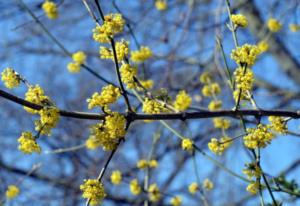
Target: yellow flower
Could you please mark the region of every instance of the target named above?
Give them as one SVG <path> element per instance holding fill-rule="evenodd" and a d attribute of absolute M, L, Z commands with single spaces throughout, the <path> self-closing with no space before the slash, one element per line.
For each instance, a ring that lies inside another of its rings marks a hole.
<path fill-rule="evenodd" d="M 250 181 L 253 177 L 258 178 L 261 176 L 262 172 L 260 168 L 256 163 L 247 163 L 246 165 L 246 169 L 243 169 L 243 173 L 248 176 L 247 177 Z"/>
<path fill-rule="evenodd" d="M 195 194 L 199 189 L 199 187 L 197 183 L 195 182 L 194 182 L 190 184 L 188 188 L 188 189 L 191 194 Z"/>
<path fill-rule="evenodd" d="M 204 85 L 202 89 L 202 94 L 207 97 L 209 97 L 214 95 L 218 95 L 221 91 L 220 87 L 218 83 L 212 83 L 210 84 Z"/>
<path fill-rule="evenodd" d="M 232 14 L 231 17 L 233 24 L 237 27 L 246 27 L 248 26 L 248 22 L 247 19 L 244 15 L 240 14 Z"/>
<path fill-rule="evenodd" d="M 281 31 L 282 25 L 278 20 L 274 18 L 270 18 L 269 20 L 268 18 L 267 26 L 270 31 L 276 33 L 274 32 L 278 32 L 280 29 Z"/>
<path fill-rule="evenodd" d="M 234 74 L 234 76 L 236 84 L 236 88 L 242 90 L 242 92 L 251 91 L 252 91 L 254 79 L 254 75 L 251 69 L 247 68 L 238 67 L 235 71 Z"/>
<path fill-rule="evenodd" d="M 101 93 L 102 94 L 96 93 L 95 92 L 91 98 L 87 100 L 88 104 L 88 108 L 91 109 L 97 106 L 102 107 L 108 106 L 108 105 L 116 102 L 117 100 L 121 95 L 120 90 L 119 88 L 112 85 L 108 85 L 104 87 L 103 86 Z"/>
<path fill-rule="evenodd" d="M 7 189 L 5 194 L 7 199 L 12 199 L 18 196 L 20 192 L 20 189 L 15 185 L 9 185 Z"/>
<path fill-rule="evenodd" d="M 288 130 L 286 121 L 283 121 L 285 120 L 281 117 L 271 116 L 268 118 L 271 124 L 270 127 L 272 130 L 280 134 L 286 134 Z"/>
<path fill-rule="evenodd" d="M 105 119 L 105 124 L 104 126 L 105 128 L 108 132 L 110 136 L 110 138 L 122 138 L 124 137 L 126 132 L 125 129 L 126 120 L 124 116 L 117 112 L 112 112 L 112 113 L 106 116 Z"/>
<path fill-rule="evenodd" d="M 79 51 L 77 52 L 73 54 L 72 53 L 72 58 L 74 62 L 80 65 L 82 65 L 86 60 L 86 55 L 83 51 Z"/>
<path fill-rule="evenodd" d="M 237 64 L 242 65 L 252 66 L 255 62 L 257 57 L 260 53 L 260 51 L 258 47 L 255 45 L 245 44 L 242 46 L 232 50 L 231 55 L 231 57 Z"/>
<path fill-rule="evenodd" d="M 170 202 L 172 206 L 181 206 L 182 202 L 182 198 L 180 196 L 176 196 L 172 198 Z"/>
<path fill-rule="evenodd" d="M 158 162 L 154 159 L 153 159 L 149 161 L 148 164 L 150 168 L 156 168 L 158 166 Z"/>
<path fill-rule="evenodd" d="M 254 194 L 256 194 L 259 190 L 260 185 L 259 182 L 252 182 L 247 186 L 246 190 L 251 193 Z"/>
<path fill-rule="evenodd" d="M 144 169 L 148 167 L 148 161 L 144 159 L 142 159 L 138 161 L 137 164 L 137 168 L 142 169 Z"/>
<path fill-rule="evenodd" d="M 205 179 L 203 183 L 203 188 L 207 190 L 208 191 L 212 190 L 214 186 L 214 185 L 209 179 Z"/>
<path fill-rule="evenodd" d="M 300 30 L 300 25 L 298 24 L 291 24 L 290 23 L 289 28 L 292 32 L 296 32 Z"/>
<path fill-rule="evenodd" d="M 129 51 L 129 42 L 123 40 L 119 42 L 114 43 L 116 44 L 115 45 L 116 54 L 118 62 L 122 62 L 127 55 L 128 55 Z M 110 60 L 114 61 L 114 55 L 112 49 L 110 49 L 106 47 L 101 46 L 100 48 L 99 55 L 100 53 L 100 58 L 105 59 L 112 59 Z"/>
<path fill-rule="evenodd" d="M 274 134 L 269 131 L 269 127 L 265 125 L 261 124 L 260 124 L 256 127 L 258 128 L 247 128 L 247 134 L 248 135 L 244 136 L 244 142 L 245 146 L 251 149 L 262 148 L 266 147 L 267 145 L 271 143 L 272 139 L 274 138 Z"/>
<path fill-rule="evenodd" d="M 212 138 L 210 142 L 208 144 L 208 148 L 214 153 L 218 155 L 224 154 L 223 153 L 232 143 L 231 138 L 226 136 L 225 136 L 223 137 L 219 140 L 215 139 L 217 138 Z"/>
<path fill-rule="evenodd" d="M 114 35 L 119 33 L 122 32 L 125 24 L 125 22 L 121 14 L 117 13 L 115 14 L 109 14 L 104 17 L 105 20 L 104 21 L 103 25 L 99 26 L 98 24 L 93 30 L 93 37 L 95 41 L 102 43 L 108 43 L 110 42 L 110 38 L 113 38 Z"/>
<path fill-rule="evenodd" d="M 56 19 L 58 16 L 58 12 L 56 4 L 52 1 L 47 0 L 42 4 L 42 8 L 49 19 Z"/>
<path fill-rule="evenodd" d="M 209 103 L 208 108 L 210 111 L 214 111 L 219 110 L 222 106 L 222 101 L 220 100 L 213 100 Z"/>
<path fill-rule="evenodd" d="M 131 65 L 124 63 L 120 68 L 121 79 L 127 86 L 130 89 L 136 88 L 137 84 L 134 80 L 134 78 L 137 74 L 137 69 L 136 67 L 132 67 Z"/>
<path fill-rule="evenodd" d="M 116 171 L 113 171 L 110 178 L 112 183 L 112 184 L 117 185 L 119 185 L 121 183 L 122 179 L 122 175 L 120 171 L 118 170 L 114 170 Z"/>
<path fill-rule="evenodd" d="M 81 67 L 79 67 L 81 66 L 77 63 L 70 62 L 69 64 L 68 62 L 67 68 L 70 73 L 76 73 L 80 72 Z"/>
<path fill-rule="evenodd" d="M 18 150 L 19 149 L 21 151 L 25 154 L 32 154 L 34 152 L 39 153 L 41 152 L 41 148 L 40 147 L 37 143 L 35 137 L 31 134 L 33 133 L 27 132 L 23 132 L 21 136 L 20 136 L 18 140 L 19 144 Z"/>
<path fill-rule="evenodd" d="M 210 84 L 211 82 L 211 77 L 209 73 L 208 72 L 204 72 L 200 75 L 199 80 L 200 82 L 204 84 Z"/>
<path fill-rule="evenodd" d="M 104 188 L 102 183 L 101 183 L 96 179 L 87 179 L 89 180 L 84 180 L 84 184 L 80 185 L 80 191 L 81 189 L 83 193 L 82 196 L 83 198 L 90 199 L 90 204 L 92 205 L 96 205 L 100 204 L 105 197 L 106 195 Z"/>
<path fill-rule="evenodd" d="M 149 79 L 150 80 L 139 80 L 140 83 L 143 87 L 144 88 L 148 90 L 153 88 L 154 83 L 153 80 Z M 137 89 L 140 91 L 143 89 L 139 87 Z"/>
<path fill-rule="evenodd" d="M 37 104 L 44 105 L 46 106 L 51 104 L 50 98 L 48 97 L 44 94 L 44 90 L 38 85 L 34 85 L 36 86 L 30 86 L 25 94 L 25 100 L 26 100 L 33 103 Z M 28 112 L 33 113 L 38 113 L 38 110 L 34 110 L 30 108 L 26 107 L 23 108 Z"/>
<path fill-rule="evenodd" d="M 140 63 L 145 61 L 151 57 L 153 56 L 152 52 L 149 47 L 145 47 L 143 46 L 139 49 L 141 50 L 133 51 L 131 53 L 131 60 L 136 63 Z"/>
<path fill-rule="evenodd" d="M 192 98 L 183 90 L 182 90 L 177 94 L 174 104 L 174 106 L 177 110 L 182 111 L 186 110 L 191 104 L 192 102 Z"/>
<path fill-rule="evenodd" d="M 260 51 L 260 53 L 267 52 L 265 51 L 269 50 L 269 45 L 266 41 L 262 40 L 263 41 L 260 41 L 257 45 Z"/>
<path fill-rule="evenodd" d="M 133 179 L 130 183 L 130 189 L 131 193 L 135 195 L 139 195 L 140 194 L 142 190 L 139 184 L 137 179 Z"/>
<path fill-rule="evenodd" d="M 192 140 L 188 138 L 184 138 L 181 143 L 181 146 L 183 150 L 192 151 L 193 149 L 193 141 Z"/>
<path fill-rule="evenodd" d="M 154 183 L 150 185 L 148 191 L 148 193 L 150 201 L 155 202 L 156 202 L 161 198 L 161 194 L 159 189 L 156 183 Z"/>
<path fill-rule="evenodd" d="M 215 128 L 222 129 L 226 130 L 227 129 L 230 127 L 230 120 L 228 120 L 224 118 L 214 118 L 213 120 L 214 126 Z"/>
<path fill-rule="evenodd" d="M 168 5 L 167 4 L 166 0 L 156 0 L 155 3 L 155 5 L 156 9 L 161 11 L 166 10 Z"/>
<path fill-rule="evenodd" d="M 163 105 L 159 102 L 155 100 L 153 100 L 146 98 L 144 102 L 143 101 L 143 106 L 142 111 L 147 114 L 158 114 L 164 111 L 166 111 L 166 110 Z"/>
<path fill-rule="evenodd" d="M 19 86 L 21 80 L 19 75 L 11 68 L 7 67 L 6 70 L 5 68 L 1 74 L 1 79 L 4 83 L 5 86 L 10 89 L 14 88 Z"/>
<path fill-rule="evenodd" d="M 56 126 L 59 120 L 59 110 L 57 108 L 53 107 L 45 107 L 39 111 L 40 116 L 40 120 L 42 124 L 42 125 L 46 125 L 52 127 L 52 128 Z"/>

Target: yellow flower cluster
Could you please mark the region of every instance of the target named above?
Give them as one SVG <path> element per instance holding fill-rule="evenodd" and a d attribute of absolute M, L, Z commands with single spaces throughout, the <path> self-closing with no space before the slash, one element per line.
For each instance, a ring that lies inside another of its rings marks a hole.
<path fill-rule="evenodd" d="M 147 114 L 158 114 L 162 112 L 167 111 L 163 104 L 162 104 L 159 102 L 158 101 L 146 98 L 144 102 L 143 101 L 143 106 L 142 111 Z"/>
<path fill-rule="evenodd" d="M 26 100 L 33 103 L 43 105 L 51 105 L 51 101 L 49 97 L 44 94 L 44 90 L 38 85 L 34 85 L 36 86 L 30 86 L 25 94 L 25 100 Z M 38 113 L 38 110 L 36 110 L 26 107 L 23 108 L 28 112 L 33 113 L 33 114 Z"/>
<path fill-rule="evenodd" d="M 251 182 L 247 187 L 246 190 L 252 194 L 257 194 L 258 190 L 259 192 L 260 183 L 257 181 L 253 182 L 255 181 Z"/>
<path fill-rule="evenodd" d="M 96 28 L 93 29 L 93 37 L 95 41 L 102 43 L 108 43 L 110 42 L 110 38 L 113 38 L 113 36 L 123 31 L 123 30 L 125 23 L 125 22 L 121 14 L 115 13 L 117 14 L 109 14 L 104 17 L 104 22 L 102 26 L 97 25 Z"/>
<path fill-rule="evenodd" d="M 19 75 L 11 68 L 7 67 L 6 70 L 5 68 L 1 74 L 1 79 L 4 83 L 5 86 L 10 89 L 14 88 L 19 86 L 21 79 Z"/>
<path fill-rule="evenodd" d="M 74 73 L 78 73 L 80 71 L 80 67 L 86 60 L 86 55 L 83 51 L 79 51 L 73 54 L 72 55 L 73 62 L 70 62 L 67 66 L 69 72 Z"/>
<path fill-rule="evenodd" d="M 207 97 L 212 97 L 210 96 L 218 95 L 221 91 L 220 86 L 216 81 L 215 83 L 207 84 L 203 86 L 202 90 L 202 94 Z"/>
<path fill-rule="evenodd" d="M 182 204 L 182 198 L 180 196 L 177 196 L 173 197 L 170 201 L 171 205 L 174 206 L 181 206 Z"/>
<path fill-rule="evenodd" d="M 156 0 L 155 3 L 155 5 L 156 9 L 161 11 L 166 10 L 168 5 L 167 4 L 166 0 Z"/>
<path fill-rule="evenodd" d="M 100 94 L 96 92 L 93 94 L 91 98 L 87 99 L 88 104 L 88 108 L 91 109 L 97 106 L 102 107 L 102 108 L 108 106 L 108 105 L 116 102 L 117 100 L 121 95 L 120 90 L 119 88 L 112 85 L 108 85 L 104 87 L 103 87 L 101 92 Z"/>
<path fill-rule="evenodd" d="M 211 80 L 211 77 L 209 73 L 208 72 L 204 72 L 200 75 L 199 80 L 202 84 L 210 84 Z"/>
<path fill-rule="evenodd" d="M 281 117 L 273 116 L 271 116 L 267 119 L 269 120 L 271 124 L 270 125 L 270 129 L 280 134 L 286 134 L 288 130 L 286 121 Z"/>
<path fill-rule="evenodd" d="M 264 40 L 260 41 L 257 45 L 258 49 L 259 47 L 260 53 L 261 53 L 265 52 L 269 50 L 269 44 L 265 41 Z"/>
<path fill-rule="evenodd" d="M 212 190 L 214 186 L 214 185 L 209 179 L 205 179 L 203 182 L 203 188 L 208 191 Z"/>
<path fill-rule="evenodd" d="M 214 111 L 219 110 L 222 106 L 222 101 L 220 100 L 213 100 L 209 103 L 208 108 L 210 111 Z"/>
<path fill-rule="evenodd" d="M 59 120 L 59 111 L 57 108 L 53 107 L 45 107 L 39 111 L 40 119 L 40 120 L 35 121 L 35 130 L 40 132 L 42 134 L 47 135 L 51 135 L 51 129 L 55 127 L 57 124 Z"/>
<path fill-rule="evenodd" d="M 195 194 L 199 189 L 199 187 L 197 183 L 195 182 L 194 182 L 190 184 L 188 188 L 188 189 L 191 194 Z"/>
<path fill-rule="evenodd" d="M 175 101 L 174 100 L 174 105 L 175 109 L 177 109 L 179 111 L 183 111 L 187 109 L 188 109 L 192 102 L 192 98 L 183 90 L 181 90 L 177 95 Z"/>
<path fill-rule="evenodd" d="M 275 33 L 276 32 L 280 31 L 282 27 L 282 25 L 278 20 L 274 18 L 270 18 L 269 20 L 268 18 L 267 26 L 270 31 Z"/>
<path fill-rule="evenodd" d="M 20 136 L 18 140 L 19 144 L 19 145 L 18 149 L 24 153 L 25 154 L 30 154 L 34 152 L 40 153 L 41 152 L 41 148 L 40 147 L 37 143 L 35 137 L 31 134 L 33 133 L 27 132 L 23 132 L 21 136 Z"/>
<path fill-rule="evenodd" d="M 82 197 L 90 200 L 90 204 L 92 205 L 96 205 L 100 204 L 105 197 L 106 195 L 103 184 L 101 183 L 96 179 L 87 179 L 89 180 L 84 180 L 84 184 L 80 185 L 80 190 L 83 192 Z"/>
<path fill-rule="evenodd" d="M 145 61 L 152 57 L 152 52 L 149 47 L 142 46 L 140 49 L 141 50 L 133 51 L 131 53 L 131 60 L 136 63 L 140 63 Z"/>
<path fill-rule="evenodd" d="M 113 171 L 110 177 L 111 183 L 115 185 L 119 185 L 121 183 L 122 179 L 122 173 L 118 170 L 114 170 L 116 171 Z"/>
<path fill-rule="evenodd" d="M 214 127 L 218 129 L 223 129 L 225 130 L 229 128 L 231 123 L 229 122 L 231 121 L 224 118 L 215 118 L 213 119 Z"/>
<path fill-rule="evenodd" d="M 130 183 L 130 189 L 131 193 L 135 195 L 139 195 L 141 193 L 142 189 L 140 185 L 139 184 L 137 179 L 133 179 Z"/>
<path fill-rule="evenodd" d="M 116 55 L 118 62 L 122 62 L 127 55 L 128 55 L 129 51 L 129 42 L 127 41 L 121 40 L 123 41 L 116 42 L 115 46 L 116 54 Z M 114 54 L 112 50 L 106 47 L 101 46 L 100 48 L 99 55 L 100 53 L 100 58 L 105 59 L 112 59 L 110 60 L 114 61 Z"/>
<path fill-rule="evenodd" d="M 235 27 L 247 27 L 248 25 L 248 21 L 247 19 L 244 15 L 240 14 L 232 14 L 231 17 L 231 19 Z"/>
<path fill-rule="evenodd" d="M 125 129 L 126 120 L 124 116 L 123 117 L 120 113 L 114 112 L 112 112 L 112 113 L 105 117 L 105 119 L 104 123 L 100 123 L 92 126 L 91 129 L 91 134 L 86 142 L 86 147 L 89 149 L 95 149 L 101 146 L 103 147 L 103 150 L 111 150 L 115 149 L 117 144 L 118 140 L 119 139 L 124 137 L 126 132 Z"/>
<path fill-rule="evenodd" d="M 184 138 L 183 140 L 182 138 L 181 145 L 182 149 L 188 151 L 193 151 L 193 141 L 192 140 L 188 138 Z"/>
<path fill-rule="evenodd" d="M 300 31 L 300 25 L 298 24 L 291 24 L 290 23 L 289 28 L 292 32 L 295 32 Z"/>
<path fill-rule="evenodd" d="M 159 189 L 156 183 L 154 183 L 150 185 L 148 189 L 148 193 L 150 201 L 155 202 L 159 201 L 160 197 L 161 199 L 161 194 Z"/>
<path fill-rule="evenodd" d="M 153 80 L 149 79 L 147 80 L 139 80 L 139 81 L 143 88 L 147 89 L 148 90 L 153 88 L 154 84 Z M 143 89 L 139 87 L 137 89 L 140 91 Z"/>
<path fill-rule="evenodd" d="M 127 86 L 127 88 L 132 89 L 136 88 L 137 84 L 134 79 L 135 76 L 136 78 L 137 72 L 137 68 L 135 67 L 133 67 L 129 64 L 124 63 L 120 68 L 121 79 Z"/>
<path fill-rule="evenodd" d="M 244 44 L 243 46 L 239 47 L 238 47 L 231 52 L 231 57 L 238 65 L 243 66 L 250 66 L 254 65 L 255 62 L 257 57 L 260 53 L 260 51 L 258 47 L 256 45 Z"/>
<path fill-rule="evenodd" d="M 244 136 L 244 142 L 245 146 L 251 149 L 262 148 L 266 147 L 271 141 L 274 137 L 274 135 L 273 133 L 269 131 L 269 127 L 266 125 L 260 124 L 256 127 L 258 128 L 247 128 L 247 134 L 248 135 Z"/>
<path fill-rule="evenodd" d="M 149 161 L 145 159 L 142 159 L 138 161 L 137 164 L 137 168 L 142 169 L 149 168 L 147 167 L 152 168 L 156 168 L 158 166 L 158 162 L 154 159 L 153 159 Z"/>
<path fill-rule="evenodd" d="M 8 199 L 12 199 L 18 196 L 20 192 L 20 189 L 15 185 L 9 185 L 5 193 L 6 198 Z"/>
<path fill-rule="evenodd" d="M 212 138 L 210 142 L 208 144 L 208 148 L 214 153 L 218 155 L 224 154 L 223 153 L 232 143 L 231 138 L 226 136 L 223 137 L 219 140 L 215 138 Z"/>
<path fill-rule="evenodd" d="M 47 0 L 42 4 L 42 8 L 49 19 L 56 19 L 58 16 L 58 12 L 56 4 L 52 1 Z"/>
<path fill-rule="evenodd" d="M 253 87 L 254 79 L 254 75 L 251 69 L 249 68 L 239 67 L 235 70 L 234 75 L 234 77 L 236 85 L 236 89 L 234 92 L 234 97 L 235 101 L 237 101 L 239 96 L 240 96 L 240 99 L 243 100 L 249 99 L 248 91 L 249 92 L 251 92 Z"/>

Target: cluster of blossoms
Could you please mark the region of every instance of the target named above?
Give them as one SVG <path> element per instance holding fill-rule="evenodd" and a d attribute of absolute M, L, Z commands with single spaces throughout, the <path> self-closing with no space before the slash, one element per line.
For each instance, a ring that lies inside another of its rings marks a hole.
<path fill-rule="evenodd" d="M 283 119 L 285 118 L 275 116 L 271 116 L 267 119 L 270 121 L 270 129 L 275 132 L 281 134 L 286 134 L 288 130 L 287 126 L 287 122 Z"/>
<path fill-rule="evenodd" d="M 9 185 L 5 193 L 6 198 L 8 199 L 12 199 L 18 196 L 20 192 L 20 189 L 15 185 Z"/>
<path fill-rule="evenodd" d="M 233 50 L 231 54 L 231 57 L 237 64 L 243 66 L 241 67 L 247 66 L 249 67 L 254 65 L 255 62 L 257 57 L 260 53 L 260 51 L 256 45 L 244 44 L 244 45 Z"/>
<path fill-rule="evenodd" d="M 142 159 L 138 161 L 137 164 L 137 168 L 141 169 L 152 168 L 156 168 L 158 166 L 158 162 L 154 159 L 149 160 L 149 161 L 145 159 Z"/>
<path fill-rule="evenodd" d="M 206 97 L 211 97 L 214 99 L 209 103 L 208 108 L 209 110 L 214 111 L 220 109 L 222 106 L 222 101 L 217 99 L 217 95 L 220 94 L 221 90 L 220 86 L 217 82 L 213 82 L 209 73 L 205 72 L 202 74 L 201 74 L 199 79 L 202 84 L 204 84 L 204 85 L 201 92 L 202 92 L 202 95 Z"/>
<path fill-rule="evenodd" d="M 218 155 L 224 154 L 222 153 L 232 144 L 232 140 L 231 138 L 227 136 L 224 136 L 219 139 L 221 140 L 215 139 L 217 138 L 212 138 L 211 140 L 208 144 L 208 148 L 214 153 Z"/>
<path fill-rule="evenodd" d="M 59 111 L 57 108 L 53 107 L 45 107 L 39 111 L 40 119 L 35 121 L 35 130 L 39 132 L 41 134 L 50 136 L 52 128 L 56 127 L 57 124 L 59 120 Z"/>
<path fill-rule="evenodd" d="M 183 140 L 182 138 L 181 145 L 182 149 L 188 151 L 193 151 L 194 147 L 193 142 L 192 140 L 188 138 L 184 138 Z"/>
<path fill-rule="evenodd" d="M 50 99 L 47 95 L 46 97 L 44 90 L 38 85 L 34 85 L 36 86 L 30 86 L 25 94 L 25 100 L 26 100 L 35 104 L 43 105 L 47 106 L 52 104 Z M 26 107 L 24 107 L 25 110 L 30 113 L 34 114 L 38 113 L 38 110 L 36 110 Z"/>
<path fill-rule="evenodd" d="M 208 191 L 212 190 L 214 186 L 213 182 L 212 182 L 208 179 L 207 178 L 203 181 L 202 185 L 202 189 L 204 189 Z M 192 182 L 194 183 L 191 183 L 188 187 L 189 192 L 193 195 L 198 191 L 200 190 L 199 186 L 196 182 Z"/>
<path fill-rule="evenodd" d="M 20 85 L 21 79 L 17 72 L 16 72 L 11 68 L 7 67 L 9 68 L 4 69 L 2 73 L 1 74 L 1 80 L 3 81 L 5 86 L 10 89 L 17 87 Z"/>
<path fill-rule="evenodd" d="M 235 28 L 240 27 L 247 27 L 248 25 L 248 21 L 246 17 L 244 15 L 240 14 L 232 14 L 231 17 L 232 22 Z"/>
<path fill-rule="evenodd" d="M 155 100 L 154 100 L 147 98 L 146 98 L 143 103 L 143 107 L 142 110 L 144 113 L 151 114 L 158 114 L 164 112 L 168 111 L 167 110 L 163 104 Z"/>
<path fill-rule="evenodd" d="M 203 182 L 203 189 L 204 189 L 208 191 L 212 190 L 214 186 L 213 181 L 212 183 L 209 179 L 205 179 Z"/>
<path fill-rule="evenodd" d="M 259 180 L 262 174 L 262 170 L 261 169 L 257 164 L 258 163 L 250 163 L 246 164 L 246 169 L 243 170 L 243 172 L 251 182 L 250 183 L 247 187 L 246 190 L 252 194 L 256 194 L 259 190 L 260 185 L 260 181 Z"/>
<path fill-rule="evenodd" d="M 218 129 L 227 130 L 230 126 L 231 123 L 230 120 L 223 118 L 213 118 L 214 127 Z"/>
<path fill-rule="evenodd" d="M 183 111 L 187 109 L 188 109 L 192 102 L 192 98 L 183 90 L 181 90 L 177 95 L 175 100 L 173 104 L 175 109 L 179 111 Z"/>
<path fill-rule="evenodd" d="M 104 17 L 104 23 L 101 25 L 97 25 L 96 28 L 93 29 L 93 36 L 94 40 L 100 43 L 109 43 L 111 38 L 115 37 L 113 36 L 115 35 L 123 31 L 123 30 L 125 23 L 125 22 L 121 14 L 109 14 Z"/>
<path fill-rule="evenodd" d="M 141 46 L 141 48 L 140 49 L 136 51 L 132 51 L 131 54 L 131 61 L 135 63 L 141 63 L 147 60 L 152 57 L 153 54 L 149 47 Z"/>
<path fill-rule="evenodd" d="M 155 202 L 159 201 L 161 197 L 161 194 L 159 189 L 156 183 L 154 183 L 150 185 L 148 189 L 148 193 L 149 199 L 150 201 Z"/>
<path fill-rule="evenodd" d="M 257 46 L 260 51 L 260 53 L 261 53 L 265 52 L 269 50 L 269 43 L 268 45 L 267 41 L 263 40 L 261 41 L 257 44 Z"/>
<path fill-rule="evenodd" d="M 130 183 L 130 190 L 133 195 L 139 195 L 141 193 L 142 189 L 140 185 L 139 184 L 137 179 L 133 179 Z"/>
<path fill-rule="evenodd" d="M 85 63 L 86 59 L 86 55 L 83 51 L 79 51 L 77 52 L 73 54 L 72 53 L 72 58 L 73 62 L 70 62 L 67 66 L 68 71 L 71 73 L 78 73 L 80 71 L 81 65 Z"/>
<path fill-rule="evenodd" d="M 155 6 L 157 10 L 163 11 L 167 9 L 168 5 L 167 6 L 167 1 L 165 0 L 156 0 L 155 2 Z"/>
<path fill-rule="evenodd" d="M 137 68 L 130 65 L 131 64 L 124 63 L 120 68 L 121 80 L 126 84 L 128 89 L 133 89 L 137 87 L 137 84 L 134 78 L 137 74 Z"/>
<path fill-rule="evenodd" d="M 92 205 L 96 205 L 100 204 L 105 197 L 106 195 L 103 185 L 103 184 L 96 179 L 87 179 L 89 180 L 84 180 L 84 184 L 80 185 L 80 190 L 84 191 L 83 192 L 82 197 L 87 199 L 90 200 L 90 204 Z"/>
<path fill-rule="evenodd" d="M 275 33 L 276 32 L 280 31 L 282 27 L 282 25 L 278 20 L 274 18 L 270 18 L 269 20 L 268 18 L 267 26 L 270 31 Z"/>
<path fill-rule="evenodd" d="M 180 196 L 177 196 L 173 197 L 170 201 L 171 205 L 174 206 L 181 206 L 182 204 L 182 198 Z"/>
<path fill-rule="evenodd" d="M 47 0 L 42 4 L 42 8 L 49 19 L 56 19 L 58 16 L 58 12 L 56 4 L 53 1 Z"/>
<path fill-rule="evenodd" d="M 118 170 L 114 170 L 116 171 L 113 171 L 110 177 L 111 183 L 115 185 L 119 185 L 121 183 L 122 179 L 122 173 Z"/>
<path fill-rule="evenodd" d="M 274 138 L 274 134 L 270 131 L 270 127 L 267 125 L 260 124 L 256 127 L 258 128 L 247 128 L 247 135 L 242 139 L 244 139 L 244 143 L 246 147 L 251 149 L 262 148 L 266 147 L 267 145 L 271 143 L 272 139 Z"/>
<path fill-rule="evenodd" d="M 105 117 L 105 119 L 103 123 L 99 123 L 91 127 L 91 133 L 89 137 L 86 142 L 86 147 L 89 149 L 95 149 L 101 146 L 103 147 L 103 150 L 111 150 L 115 149 L 120 138 L 124 138 L 126 132 L 125 129 L 126 120 L 124 116 L 119 113 L 115 112 L 111 113 Z"/>
<path fill-rule="evenodd" d="M 129 53 L 129 42 L 122 39 L 121 41 L 115 43 L 115 47 L 116 57 L 118 62 L 122 62 L 124 59 Z M 105 59 L 111 59 L 113 62 L 115 59 L 114 50 L 106 47 L 101 46 L 100 48 L 99 55 L 100 53 L 100 58 Z"/>
<path fill-rule="evenodd" d="M 109 106 L 107 105 L 112 104 L 116 102 L 121 95 L 120 89 L 119 88 L 112 85 L 108 85 L 104 87 L 103 86 L 101 93 L 99 93 L 95 92 L 92 96 L 91 98 L 87 99 L 88 104 L 88 108 L 91 109 L 95 107 L 99 107 L 103 108 Z"/>
<path fill-rule="evenodd" d="M 39 145 L 37 144 L 36 139 L 32 134 L 31 132 L 23 132 L 19 138 L 18 140 L 19 144 L 19 150 L 23 152 L 25 154 L 30 154 L 34 152 L 39 153 L 41 152 L 41 149 Z"/>

